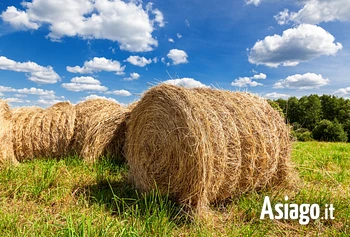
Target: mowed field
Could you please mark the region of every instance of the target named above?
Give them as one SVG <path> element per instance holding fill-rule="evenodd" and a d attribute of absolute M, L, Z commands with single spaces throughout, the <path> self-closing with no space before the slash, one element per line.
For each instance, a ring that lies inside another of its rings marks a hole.
<path fill-rule="evenodd" d="M 235 198 L 219 206 L 212 206 L 213 214 L 205 221 L 197 221 L 187 216 L 181 208 L 166 197 L 153 193 L 145 196 L 137 192 L 127 180 L 127 166 L 105 159 L 93 165 L 87 164 L 75 157 L 69 157 L 60 161 L 52 160 L 36 160 L 24 163 L 19 166 L 6 169 L 0 171 L 0 236 L 7 236 L 318 236 L 350 236 L 350 144 L 342 143 L 299 142 L 293 144 L 293 158 L 301 180 L 298 191 L 284 190 L 268 190 L 246 194 Z M 260 214 L 265 196 L 270 196 L 273 205 L 277 203 L 315 203 L 321 205 L 321 216 L 325 204 L 333 204 L 335 220 L 311 220 L 308 225 L 300 225 L 298 220 L 260 220 Z M 284 195 L 289 195 L 289 202 L 284 201 Z"/>

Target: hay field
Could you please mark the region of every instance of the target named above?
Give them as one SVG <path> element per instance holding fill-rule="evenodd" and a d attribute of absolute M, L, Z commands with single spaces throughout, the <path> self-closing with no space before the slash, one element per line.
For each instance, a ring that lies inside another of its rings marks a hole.
<path fill-rule="evenodd" d="M 92 164 L 87 163 L 76 157 L 68 157 L 61 160 L 29 160 L 16 167 L 8 168 L 0 171 L 0 230 L 1 236 L 307 236 L 350 236 L 350 144 L 342 143 L 329 143 L 307 142 L 293 144 L 292 159 L 296 165 L 304 184 L 300 191 L 289 195 L 295 203 L 316 203 L 320 204 L 333 203 L 335 207 L 335 220 L 321 221 L 312 221 L 308 226 L 302 226 L 296 221 L 281 221 L 259 220 L 264 195 L 272 196 L 272 202 L 281 201 L 285 193 L 281 190 L 274 192 L 263 191 L 250 193 L 229 201 L 224 205 L 213 207 L 215 211 L 211 222 L 205 224 L 191 220 L 182 212 L 181 208 L 163 196 L 156 193 L 144 196 L 136 192 L 126 179 L 128 168 L 123 164 L 104 159 Z"/>

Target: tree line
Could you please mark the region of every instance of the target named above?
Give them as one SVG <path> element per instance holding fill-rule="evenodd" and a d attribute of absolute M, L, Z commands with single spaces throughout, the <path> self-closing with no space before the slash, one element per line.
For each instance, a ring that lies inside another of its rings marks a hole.
<path fill-rule="evenodd" d="M 291 97 L 286 100 L 281 98 L 273 101 L 269 101 L 271 105 L 282 113 L 287 123 L 291 125 L 293 129 L 292 134 L 294 137 L 301 141 L 317 140 L 322 141 L 341 141 L 343 142 L 350 141 L 350 100 L 332 95 L 323 95 L 321 96 L 314 94 L 308 96 L 304 96 L 299 99 L 295 97 Z"/>

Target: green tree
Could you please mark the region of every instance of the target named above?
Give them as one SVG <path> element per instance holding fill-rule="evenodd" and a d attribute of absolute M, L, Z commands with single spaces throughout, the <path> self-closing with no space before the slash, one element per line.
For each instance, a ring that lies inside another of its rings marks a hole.
<path fill-rule="evenodd" d="M 286 111 L 285 113 L 287 120 L 288 123 L 292 124 L 296 122 L 299 123 L 299 100 L 295 97 L 290 97 L 287 101 L 286 106 L 285 104 Z"/>
<path fill-rule="evenodd" d="M 346 132 L 348 137 L 348 141 L 350 141 L 350 119 L 346 121 L 342 124 L 343 126 L 344 131 Z"/>
<path fill-rule="evenodd" d="M 328 120 L 321 120 L 312 131 L 313 138 L 320 141 L 330 141 L 334 142 L 335 141 L 339 141 L 346 142 L 347 140 L 347 134 L 343 129 L 342 125 L 336 120 L 332 122 Z"/>
<path fill-rule="evenodd" d="M 318 95 L 312 95 L 308 96 L 304 96 L 300 98 L 299 103 L 299 114 L 298 123 L 302 125 L 302 127 L 304 127 L 310 130 L 312 130 L 321 119 L 322 113 L 322 108 L 320 99 Z"/>
<path fill-rule="evenodd" d="M 345 124 L 349 119 L 350 121 L 350 101 L 343 98 L 339 98 L 339 104 L 338 108 L 339 108 L 337 115 L 337 117 L 336 117 L 340 123 Z"/>
<path fill-rule="evenodd" d="M 334 96 L 326 95 L 322 95 L 320 98 L 322 109 L 322 118 L 327 120 L 332 121 L 336 118 L 338 111 L 337 111 L 339 106 L 338 103 L 338 99 Z"/>
<path fill-rule="evenodd" d="M 277 103 L 278 103 L 279 107 L 282 109 L 284 114 L 286 114 L 287 104 L 287 100 L 285 100 L 281 98 L 278 99 L 274 101 Z"/>
<path fill-rule="evenodd" d="M 345 124 L 350 118 L 350 101 L 343 98 L 339 98 L 335 96 L 326 95 L 322 95 L 320 98 L 322 107 L 322 118 L 325 119 L 332 121 L 336 118 L 341 124 Z"/>

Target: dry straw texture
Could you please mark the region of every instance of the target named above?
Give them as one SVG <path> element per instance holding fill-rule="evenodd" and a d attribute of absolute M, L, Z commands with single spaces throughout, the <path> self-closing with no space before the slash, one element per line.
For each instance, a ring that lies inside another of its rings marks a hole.
<path fill-rule="evenodd" d="M 11 125 L 12 114 L 8 105 L 6 101 L 2 100 L 0 100 L 0 167 L 11 164 L 16 164 L 19 162 L 15 159 L 12 140 L 12 123 Z"/>
<path fill-rule="evenodd" d="M 144 191 L 148 191 L 156 187 L 163 193 L 168 193 L 179 202 L 194 207 L 198 211 L 207 209 L 209 204 L 249 191 L 284 184 L 289 178 L 292 173 L 290 166 L 290 147 L 289 132 L 281 115 L 269 105 L 266 100 L 247 93 L 207 89 L 188 89 L 162 84 L 151 89 L 147 92 L 131 112 L 127 125 L 126 153 L 130 169 L 130 176 L 138 188 Z"/>
<path fill-rule="evenodd" d="M 74 152 L 88 162 L 93 162 L 102 156 L 108 156 L 123 160 L 122 148 L 124 144 L 126 127 L 125 120 L 127 118 L 129 110 L 118 104 L 112 101 L 104 99 L 93 99 L 80 103 L 75 106 L 76 114 L 76 125 L 74 135 L 71 146 Z"/>
<path fill-rule="evenodd" d="M 75 114 L 74 107 L 68 102 L 60 102 L 46 109 L 45 110 L 37 107 L 25 107 L 13 110 L 13 130 L 14 138 L 13 136 L 14 149 L 16 158 L 20 161 L 36 158 L 58 158 L 63 157 L 69 154 L 69 147 L 74 130 Z"/>

